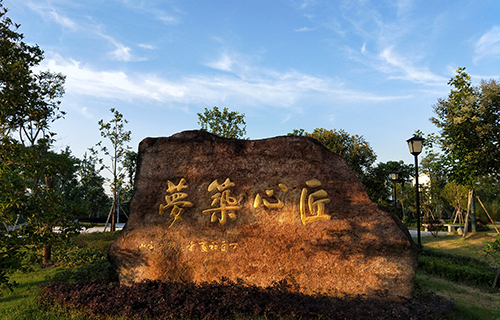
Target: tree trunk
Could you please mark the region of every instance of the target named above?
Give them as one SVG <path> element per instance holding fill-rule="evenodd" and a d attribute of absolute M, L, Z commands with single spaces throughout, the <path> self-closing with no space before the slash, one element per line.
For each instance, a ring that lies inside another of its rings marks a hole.
<path fill-rule="evenodd" d="M 471 203 L 473 190 L 471 188 L 469 191 L 468 198 L 468 202 L 467 211 L 464 223 L 464 229 L 463 236 L 465 239 L 468 229 L 468 223 L 469 215 L 471 207 Z"/>
<path fill-rule="evenodd" d="M 113 210 L 111 214 L 111 224 L 110 231 L 112 232 L 116 231 L 116 207 L 114 203 L 113 206 Z"/>
<path fill-rule="evenodd" d="M 51 254 L 52 244 L 44 244 L 43 251 L 43 266 L 46 266 L 50 265 L 51 259 Z"/>
<path fill-rule="evenodd" d="M 496 286 L 497 281 L 500 274 L 500 265 L 497 270 L 497 272 L 493 283 L 491 288 L 495 288 Z"/>

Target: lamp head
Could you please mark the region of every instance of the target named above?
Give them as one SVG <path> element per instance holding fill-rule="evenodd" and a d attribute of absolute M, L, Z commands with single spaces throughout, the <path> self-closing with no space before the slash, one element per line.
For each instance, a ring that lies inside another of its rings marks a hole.
<path fill-rule="evenodd" d="M 417 136 L 413 136 L 413 137 L 407 140 L 407 141 L 411 155 L 418 156 L 422 151 L 423 147 L 423 143 L 425 139 Z"/>
<path fill-rule="evenodd" d="M 394 182 L 398 180 L 399 178 L 399 172 L 395 171 L 391 171 L 390 174 L 390 179 Z"/>

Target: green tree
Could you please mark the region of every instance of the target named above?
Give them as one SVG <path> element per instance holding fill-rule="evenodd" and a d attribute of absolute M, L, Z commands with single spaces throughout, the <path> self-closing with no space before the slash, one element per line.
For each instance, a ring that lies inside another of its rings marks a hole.
<path fill-rule="evenodd" d="M 483 81 L 479 87 L 473 86 L 469 75 L 465 72 L 465 68 L 459 68 L 456 75 L 448 83 L 452 88 L 447 99 L 440 99 L 434 107 L 435 117 L 431 118 L 431 122 L 441 130 L 437 140 L 442 152 L 442 163 L 446 166 L 448 178 L 452 181 L 469 189 L 469 206 L 471 214 L 472 231 L 476 230 L 473 196 L 474 192 L 474 186 L 478 178 L 492 174 L 498 175 L 500 171 L 499 143 L 500 133 L 499 111 L 500 89 L 495 80 Z"/>
<path fill-rule="evenodd" d="M 111 108 L 110 110 L 114 117 L 108 122 L 106 124 L 102 118 L 98 123 L 100 127 L 101 136 L 106 139 L 108 139 L 111 144 L 111 149 L 104 146 L 101 140 L 97 145 L 105 155 L 109 157 L 111 164 L 104 167 L 110 171 L 112 176 L 109 180 L 113 200 L 110 212 L 111 222 L 111 231 L 115 231 L 117 215 L 119 214 L 120 206 L 120 196 L 126 191 L 123 186 L 126 186 L 124 164 L 127 159 L 127 152 L 129 152 L 130 148 L 127 144 L 131 139 L 131 131 L 127 131 L 124 126 L 128 122 L 118 110 Z"/>
<path fill-rule="evenodd" d="M 478 182 L 475 188 L 476 195 L 480 198 L 485 208 L 480 205 L 477 209 L 477 214 L 478 218 L 484 219 L 485 221 L 489 221 L 488 213 L 494 221 L 498 221 L 500 217 L 500 181 L 498 176 L 492 176 L 481 177 Z M 484 209 L 488 210 L 486 213 Z"/>
<path fill-rule="evenodd" d="M 105 178 L 100 174 L 103 168 L 102 167 L 95 151 L 90 150 L 90 154 L 85 153 L 83 159 L 80 160 L 78 168 L 78 174 L 82 190 L 82 196 L 85 201 L 86 206 L 85 208 L 86 214 L 84 215 L 90 218 L 96 217 L 100 217 L 102 213 L 108 214 L 109 209 L 112 204 L 109 197 L 106 194 L 103 186 L 105 182 Z"/>
<path fill-rule="evenodd" d="M 454 224 L 458 218 L 458 223 L 465 223 L 462 213 L 465 210 L 467 210 L 467 201 L 468 191 L 466 187 L 457 184 L 453 182 L 448 182 L 444 187 L 441 193 L 442 198 L 446 201 L 449 206 L 452 207 L 454 212 L 451 216 L 454 220 L 453 222 Z"/>
<path fill-rule="evenodd" d="M 50 132 L 51 123 L 64 116 L 64 112 L 59 109 L 60 99 L 64 93 L 65 76 L 44 71 L 36 73 L 34 70 L 43 59 L 43 51 L 36 45 L 30 45 L 23 42 L 24 36 L 18 32 L 19 25 L 14 23 L 6 15 L 8 11 L 0 0 L 0 157 L 0 182 L 2 189 L 0 200 L 0 219 L 5 229 L 2 233 L 0 255 L 2 261 L 16 261 L 16 251 L 29 244 L 44 246 L 44 263 L 50 262 L 50 251 L 52 244 L 65 237 L 74 227 L 66 213 L 64 199 L 60 191 L 55 188 L 57 180 L 69 164 L 66 157 L 51 150 L 54 133 Z M 53 229 L 56 225 L 62 228 L 60 233 L 54 233 Z"/>
<path fill-rule="evenodd" d="M 331 151 L 341 156 L 346 160 L 348 165 L 355 174 L 361 179 L 365 176 L 369 169 L 376 160 L 376 156 L 369 144 L 362 136 L 356 135 L 351 135 L 343 130 L 329 130 L 322 128 L 317 128 L 311 133 L 306 133 L 306 135 L 317 140 Z"/>
<path fill-rule="evenodd" d="M 235 111 L 229 111 L 229 108 L 224 107 L 222 113 L 216 105 L 211 109 L 205 108 L 204 113 L 197 113 L 198 117 L 198 123 L 201 127 L 201 130 L 208 131 L 221 137 L 230 138 L 235 138 L 240 139 L 244 137 L 246 133 L 246 123 L 244 119 L 245 115 Z"/>
<path fill-rule="evenodd" d="M 393 203 L 389 204 L 388 199 L 393 196 L 394 183 L 390 178 L 390 172 L 398 172 L 398 179 L 395 184 L 397 201 L 398 206 L 396 212 L 402 219 L 405 215 L 405 199 L 407 198 L 404 194 L 411 190 L 406 186 L 406 182 L 410 181 L 414 174 L 414 166 L 411 164 L 406 164 L 402 161 L 389 161 L 385 163 L 379 163 L 376 165 L 369 168 L 367 173 L 362 180 L 372 201 L 384 206 L 389 207 L 393 206 Z"/>

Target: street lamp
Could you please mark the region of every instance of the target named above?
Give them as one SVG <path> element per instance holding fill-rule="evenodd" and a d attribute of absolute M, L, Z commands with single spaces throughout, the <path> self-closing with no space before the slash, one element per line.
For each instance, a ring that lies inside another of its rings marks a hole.
<path fill-rule="evenodd" d="M 418 245 L 421 246 L 420 220 L 420 211 L 419 194 L 418 185 L 419 187 L 418 176 L 418 155 L 422 152 L 424 139 L 418 136 L 414 136 L 407 140 L 410 152 L 415 158 L 415 177 L 416 203 L 417 225 Z"/>
<path fill-rule="evenodd" d="M 394 213 L 397 214 L 397 200 L 396 187 L 396 183 L 399 178 L 399 173 L 395 171 L 391 171 L 393 172 L 390 172 L 390 179 L 391 179 L 393 183 L 394 201 Z"/>

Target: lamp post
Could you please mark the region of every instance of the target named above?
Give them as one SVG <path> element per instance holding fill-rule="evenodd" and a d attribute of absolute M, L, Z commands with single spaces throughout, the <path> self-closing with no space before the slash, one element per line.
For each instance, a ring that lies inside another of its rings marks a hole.
<path fill-rule="evenodd" d="M 393 183 L 394 201 L 394 213 L 397 214 L 397 200 L 396 187 L 396 183 L 399 178 L 399 173 L 395 171 L 391 171 L 393 172 L 390 172 L 390 179 L 391 179 Z"/>
<path fill-rule="evenodd" d="M 418 136 L 414 136 L 407 140 L 410 152 L 415 158 L 415 177 L 416 203 L 417 225 L 418 245 L 421 246 L 420 218 L 420 211 L 419 192 L 418 188 L 419 184 L 418 179 L 418 155 L 422 152 L 424 139 Z"/>

